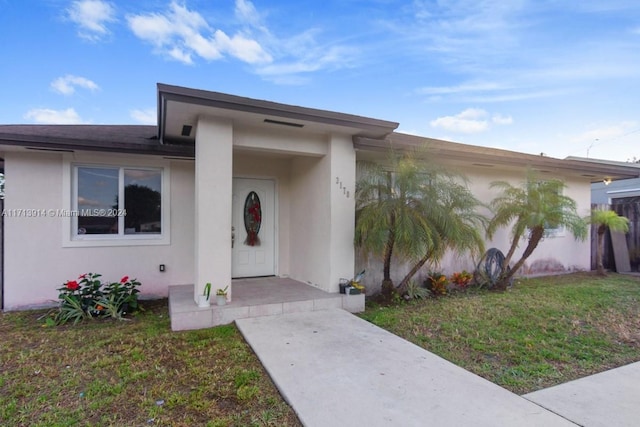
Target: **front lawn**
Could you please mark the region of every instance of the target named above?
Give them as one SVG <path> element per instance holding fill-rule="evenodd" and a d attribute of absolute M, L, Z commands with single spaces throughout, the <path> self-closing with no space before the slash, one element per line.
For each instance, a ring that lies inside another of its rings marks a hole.
<path fill-rule="evenodd" d="M 585 273 L 520 280 L 507 292 L 472 292 L 384 307 L 370 304 L 362 317 L 442 357 L 518 394 L 526 393 L 640 360 L 640 278 L 613 274 L 603 278 Z"/>
<path fill-rule="evenodd" d="M 40 318 L 46 311 L 31 311 L 0 314 L 0 425 L 29 426 L 296 426 L 300 424 L 291 408 L 284 402 L 256 357 L 233 325 L 188 332 L 170 332 L 166 300 L 145 303 L 146 311 L 129 321 L 95 320 L 73 325 L 46 327 Z"/>
<path fill-rule="evenodd" d="M 300 426 L 296 416 L 280 396 L 254 354 L 233 325 L 188 332 L 171 332 L 165 300 L 145 303 L 146 311 L 129 321 L 95 320 L 76 325 L 44 326 L 42 310 L 0 314 L 0 425 L 33 426 L 101 425 L 242 426 Z M 525 393 L 640 360 L 640 278 L 612 274 L 604 279 L 585 273 L 519 281 L 512 290 L 503 293 L 473 292 L 386 307 L 369 305 L 362 317 L 516 393 Z"/>

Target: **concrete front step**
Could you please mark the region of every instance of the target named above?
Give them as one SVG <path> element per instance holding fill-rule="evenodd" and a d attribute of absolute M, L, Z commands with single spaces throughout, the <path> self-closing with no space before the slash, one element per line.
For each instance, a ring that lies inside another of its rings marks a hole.
<path fill-rule="evenodd" d="M 170 286 L 169 291 L 169 311 L 171 322 L 171 327 L 173 331 L 200 329 L 231 323 L 238 319 L 332 309 L 338 308 L 353 313 L 365 311 L 365 298 L 364 294 L 356 295 L 346 295 L 335 293 L 328 293 L 300 282 L 289 279 L 279 278 L 267 278 L 264 279 L 241 280 L 233 283 L 233 297 L 232 301 L 223 306 L 212 305 L 205 308 L 198 307 L 194 300 L 194 286 L 190 285 Z"/>

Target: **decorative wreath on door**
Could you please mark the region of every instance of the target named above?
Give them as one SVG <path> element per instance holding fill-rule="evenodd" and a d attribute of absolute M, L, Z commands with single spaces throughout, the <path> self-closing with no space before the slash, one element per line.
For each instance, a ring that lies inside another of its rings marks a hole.
<path fill-rule="evenodd" d="M 257 193 L 252 190 L 247 196 L 244 206 L 244 224 L 247 236 L 243 244 L 250 246 L 260 246 L 260 239 L 258 235 L 261 225 L 262 218 L 261 203 Z"/>

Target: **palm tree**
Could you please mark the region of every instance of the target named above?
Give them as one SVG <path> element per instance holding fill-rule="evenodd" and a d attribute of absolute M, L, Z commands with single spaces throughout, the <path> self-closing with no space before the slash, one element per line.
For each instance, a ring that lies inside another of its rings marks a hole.
<path fill-rule="evenodd" d="M 606 275 L 603 264 L 604 240 L 605 232 L 607 228 L 612 231 L 623 232 L 629 232 L 629 222 L 628 218 L 618 215 L 615 211 L 609 210 L 593 209 L 591 212 L 590 223 L 595 225 L 597 228 L 597 241 L 596 252 L 597 274 L 604 276 Z"/>
<path fill-rule="evenodd" d="M 498 181 L 491 183 L 491 188 L 501 189 L 501 193 L 491 202 L 494 212 L 494 216 L 490 221 L 487 230 L 488 237 L 492 238 L 498 228 L 512 225 L 512 239 L 510 247 L 502 266 L 502 272 L 495 285 L 496 289 L 506 289 L 512 278 L 536 248 L 545 235 L 545 230 L 565 227 L 578 239 L 585 240 L 587 232 L 586 222 L 577 214 L 575 201 L 569 197 L 562 194 L 565 185 L 563 181 L 556 179 L 542 181 L 538 180 L 532 172 L 528 172 L 526 181 L 519 186 L 513 186 L 509 183 L 504 181 Z M 510 261 L 526 232 L 527 245 L 520 259 L 509 269 Z"/>
<path fill-rule="evenodd" d="M 413 267 L 396 287 L 403 292 L 411 279 L 425 263 L 438 261 L 448 248 L 478 253 L 483 251 L 483 239 L 477 227 L 484 224 L 484 218 L 475 211 L 480 203 L 459 180 L 461 178 L 436 168 L 420 157 L 420 152 L 400 154 L 391 153 L 388 167 L 371 163 L 359 163 L 360 177 L 356 185 L 356 219 L 355 244 L 369 253 L 382 256 L 383 266 L 382 293 L 390 293 L 394 286 L 391 276 L 392 255 L 397 254 L 413 262 Z"/>

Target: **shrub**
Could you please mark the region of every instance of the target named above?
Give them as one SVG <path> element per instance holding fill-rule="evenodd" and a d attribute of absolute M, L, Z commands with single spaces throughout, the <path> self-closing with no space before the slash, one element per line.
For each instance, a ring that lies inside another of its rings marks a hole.
<path fill-rule="evenodd" d="M 449 279 L 450 282 L 463 289 L 467 287 L 473 278 L 473 275 L 465 270 L 461 272 L 457 272 L 451 275 Z"/>
<path fill-rule="evenodd" d="M 54 318 L 56 324 L 63 324 L 71 320 L 75 324 L 84 319 L 99 317 L 110 317 L 120 319 L 127 313 L 138 310 L 138 297 L 140 282 L 127 276 L 122 277 L 120 281 L 104 284 L 100 279 L 101 275 L 96 273 L 81 274 L 76 280 L 69 280 L 62 287 L 58 288 L 60 304 L 59 309 Z"/>
<path fill-rule="evenodd" d="M 423 299 L 429 296 L 429 290 L 425 288 L 420 286 L 416 281 L 410 280 L 406 288 L 405 299 L 411 300 L 412 299 Z"/>
<path fill-rule="evenodd" d="M 447 294 L 447 286 L 448 282 L 447 277 L 443 274 L 439 272 L 429 272 L 429 273 L 425 282 L 425 287 L 430 290 L 433 295 L 438 296 Z"/>

